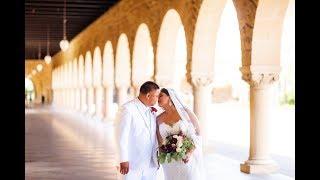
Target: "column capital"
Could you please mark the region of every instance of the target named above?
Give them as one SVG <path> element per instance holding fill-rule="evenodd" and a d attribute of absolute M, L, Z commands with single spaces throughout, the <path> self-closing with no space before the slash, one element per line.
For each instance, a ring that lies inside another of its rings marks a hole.
<path fill-rule="evenodd" d="M 203 87 L 210 86 L 213 82 L 213 76 L 209 76 L 208 74 L 192 74 L 192 83 L 197 87 Z"/>
<path fill-rule="evenodd" d="M 161 87 L 171 87 L 171 86 L 173 83 L 173 79 L 169 77 L 161 76 L 156 76 L 155 79 L 156 79 L 156 83 Z"/>
<path fill-rule="evenodd" d="M 279 80 L 279 75 L 281 70 L 280 66 L 266 65 L 252 65 L 250 66 L 244 66 L 240 68 L 240 70 L 242 73 L 242 79 L 248 83 L 251 86 L 255 88 L 264 88 L 268 86 L 273 84 Z"/>

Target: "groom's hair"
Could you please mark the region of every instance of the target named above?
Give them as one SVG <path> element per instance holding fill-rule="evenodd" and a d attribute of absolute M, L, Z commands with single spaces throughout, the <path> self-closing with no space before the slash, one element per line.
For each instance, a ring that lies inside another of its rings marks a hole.
<path fill-rule="evenodd" d="M 146 94 L 152 91 L 153 90 L 155 90 L 160 89 L 158 85 L 154 82 L 150 81 L 146 81 L 148 82 L 143 83 L 140 88 L 140 93 L 142 94 Z"/>

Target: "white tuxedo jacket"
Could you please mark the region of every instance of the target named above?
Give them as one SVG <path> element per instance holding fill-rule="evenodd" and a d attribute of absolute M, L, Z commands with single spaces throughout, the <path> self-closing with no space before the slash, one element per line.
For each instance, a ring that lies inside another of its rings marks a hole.
<path fill-rule="evenodd" d="M 156 136 L 156 114 L 151 112 L 151 108 L 146 106 L 137 98 L 136 98 L 121 106 L 118 112 L 117 119 L 116 139 L 118 146 L 118 163 L 122 162 L 129 161 L 129 169 L 134 170 L 143 170 L 147 168 L 153 168 L 158 167 L 157 158 L 156 152 L 158 144 Z"/>

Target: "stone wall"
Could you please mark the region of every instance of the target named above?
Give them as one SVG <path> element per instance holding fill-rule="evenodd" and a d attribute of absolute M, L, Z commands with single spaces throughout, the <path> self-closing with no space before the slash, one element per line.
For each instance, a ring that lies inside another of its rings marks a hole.
<path fill-rule="evenodd" d="M 132 56 L 132 53 L 136 31 L 141 23 L 145 23 L 149 27 L 154 53 L 156 55 L 157 47 L 157 43 L 161 24 L 164 16 L 168 10 L 173 9 L 177 11 L 180 16 L 185 29 L 187 45 L 187 78 L 190 82 L 190 74 L 192 51 L 192 46 L 196 22 L 202 2 L 201 0 L 122 0 L 105 13 L 81 32 L 71 41 L 70 48 L 67 52 L 63 53 L 59 52 L 53 58 L 53 66 L 54 68 L 66 62 L 85 54 L 87 51 L 91 51 L 91 55 L 97 45 L 103 51 L 105 43 L 110 39 L 115 53 L 116 52 L 117 42 L 120 34 L 125 33 L 128 37 L 130 50 Z M 242 60 L 245 65 L 250 64 L 251 41 L 254 23 L 254 18 L 258 0 L 233 0 L 238 15 L 242 44 Z"/>

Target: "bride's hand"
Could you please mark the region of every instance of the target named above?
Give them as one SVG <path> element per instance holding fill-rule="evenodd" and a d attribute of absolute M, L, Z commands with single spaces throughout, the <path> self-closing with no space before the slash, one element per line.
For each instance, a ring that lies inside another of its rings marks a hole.
<path fill-rule="evenodd" d="M 195 149 L 191 149 L 186 155 L 186 158 L 182 159 L 185 164 L 188 163 L 189 159 L 192 154 L 192 153 L 194 150 Z"/>

